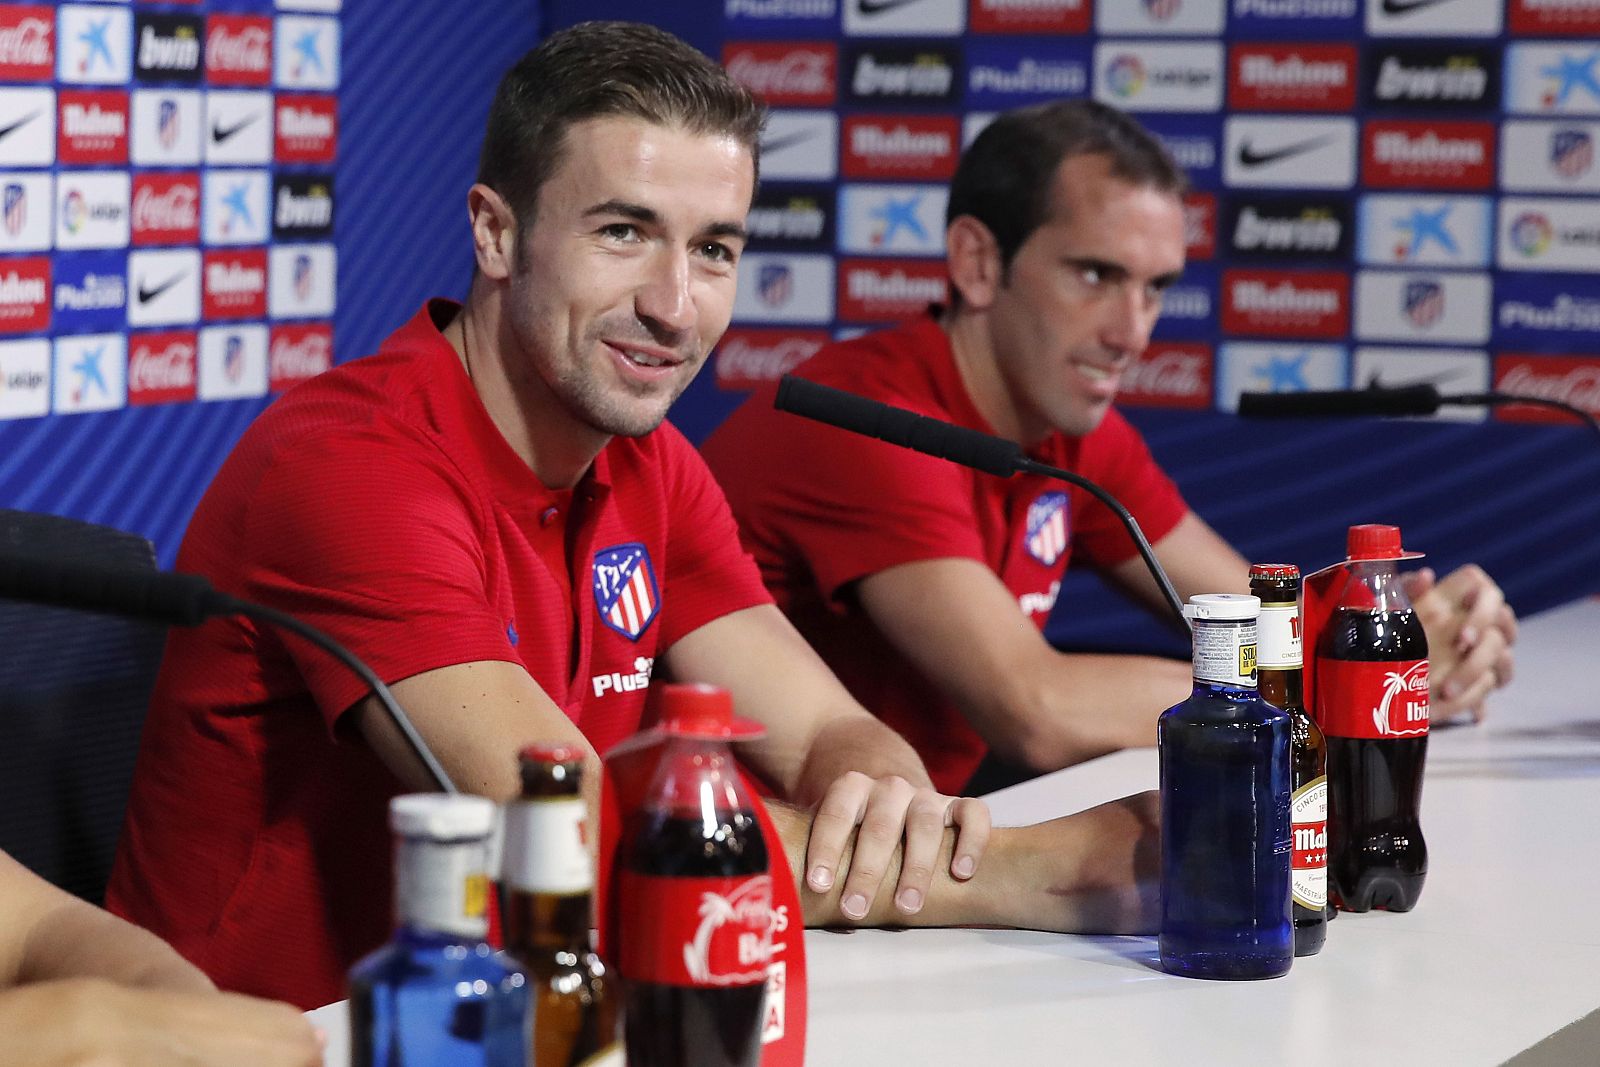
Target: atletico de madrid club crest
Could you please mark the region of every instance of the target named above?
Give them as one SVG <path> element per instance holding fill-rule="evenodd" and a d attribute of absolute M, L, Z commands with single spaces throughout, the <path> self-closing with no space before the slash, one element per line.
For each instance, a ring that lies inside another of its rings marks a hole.
<path fill-rule="evenodd" d="M 1041 494 L 1028 508 L 1025 544 L 1029 554 L 1043 565 L 1050 566 L 1060 559 L 1068 546 L 1067 495 L 1058 491 Z"/>
<path fill-rule="evenodd" d="M 643 544 L 635 542 L 618 545 L 596 552 L 593 564 L 593 586 L 595 602 L 601 619 L 607 626 L 631 640 L 637 641 L 656 616 L 660 601 L 659 589 L 648 552 Z"/>

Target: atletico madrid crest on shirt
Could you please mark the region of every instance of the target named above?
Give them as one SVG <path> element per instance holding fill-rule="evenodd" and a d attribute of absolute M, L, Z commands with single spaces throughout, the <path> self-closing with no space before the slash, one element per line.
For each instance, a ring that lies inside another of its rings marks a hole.
<path fill-rule="evenodd" d="M 637 542 L 618 545 L 596 552 L 593 564 L 593 585 L 595 602 L 601 619 L 607 626 L 631 640 L 637 640 L 654 619 L 659 607 L 660 594 L 646 546 Z"/>
<path fill-rule="evenodd" d="M 1064 492 L 1044 492 L 1030 505 L 1027 514 L 1025 542 L 1028 553 L 1043 565 L 1050 566 L 1060 559 L 1068 546 L 1067 506 L 1068 498 Z"/>

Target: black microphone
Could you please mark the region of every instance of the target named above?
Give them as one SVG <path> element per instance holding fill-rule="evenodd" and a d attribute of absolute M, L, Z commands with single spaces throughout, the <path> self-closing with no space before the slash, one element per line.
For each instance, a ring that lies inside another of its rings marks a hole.
<path fill-rule="evenodd" d="M 13 550 L 0 554 L 0 598 L 189 627 L 197 626 L 211 618 L 238 615 L 271 624 L 301 636 L 345 664 L 369 686 L 442 792 L 457 793 L 455 786 L 381 679 L 365 664 L 327 634 L 283 612 L 219 592 L 202 576 L 141 568 L 74 562 L 34 552 Z"/>
<path fill-rule="evenodd" d="M 1005 478 L 1020 472 L 1041 474 L 1084 489 L 1111 509 L 1122 523 L 1176 618 L 1188 629 L 1182 603 L 1134 517 L 1102 487 L 1076 473 L 1044 464 L 1027 457 L 1017 443 L 787 374 L 780 379 L 774 402 L 774 408 Z"/>
<path fill-rule="evenodd" d="M 1439 409 L 1442 399 L 1436 386 L 1425 383 L 1401 387 L 1370 387 L 1365 389 L 1304 391 L 1282 393 L 1246 392 L 1240 394 L 1238 413 L 1247 417 L 1391 416 L 1431 415 Z"/>
<path fill-rule="evenodd" d="M 1444 395 L 1431 383 L 1394 387 L 1374 385 L 1364 389 L 1307 391 L 1283 393 L 1246 392 L 1240 394 L 1238 414 L 1247 417 L 1313 417 L 1418 416 L 1435 414 L 1441 406 L 1494 406 L 1517 404 L 1542 406 L 1562 411 L 1584 421 L 1600 435 L 1600 423 L 1590 413 L 1574 405 L 1551 398 L 1527 396 L 1498 392 Z"/>

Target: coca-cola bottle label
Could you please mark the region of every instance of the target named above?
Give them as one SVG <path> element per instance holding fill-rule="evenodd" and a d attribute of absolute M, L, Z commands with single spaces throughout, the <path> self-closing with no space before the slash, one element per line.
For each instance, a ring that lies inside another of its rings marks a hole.
<path fill-rule="evenodd" d="M 655 876 L 624 869 L 617 882 L 623 927 L 629 932 L 618 948 L 618 968 L 625 980 L 691 987 L 730 987 L 766 983 L 772 943 L 772 881 L 770 875 L 700 878 Z"/>
<path fill-rule="evenodd" d="M 1323 658 L 1317 665 L 1317 703 L 1319 724 L 1327 736 L 1378 740 L 1425 736 L 1428 732 L 1429 714 L 1428 660 L 1422 659 L 1403 661 L 1355 661 Z"/>
<path fill-rule="evenodd" d="M 1305 908 L 1320 911 L 1327 903 L 1327 808 L 1328 792 L 1326 776 L 1320 776 L 1293 792 L 1291 799 L 1292 852 L 1291 891 L 1294 902 Z"/>

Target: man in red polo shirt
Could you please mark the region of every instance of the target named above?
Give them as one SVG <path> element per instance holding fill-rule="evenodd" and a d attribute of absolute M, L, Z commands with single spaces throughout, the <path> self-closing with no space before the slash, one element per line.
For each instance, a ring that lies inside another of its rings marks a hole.
<path fill-rule="evenodd" d="M 1121 747 L 1153 744 L 1158 712 L 1182 699 L 1191 684 L 1189 663 L 1149 657 L 1057 653 L 1041 635 L 1069 560 L 1087 562 L 1160 611 L 1167 609 L 1115 516 L 1080 490 L 1035 475 L 1002 479 L 775 411 L 770 386 L 753 394 L 706 442 L 703 449 L 778 604 L 862 703 L 914 744 L 940 790 L 961 792 L 988 750 L 1031 771 L 1053 770 Z M 1035 459 L 1080 473 L 1111 491 L 1136 517 L 1180 595 L 1247 588 L 1247 563 L 1186 506 L 1135 430 L 1111 407 L 1121 374 L 1146 346 L 1166 288 L 1184 268 L 1183 173 L 1135 121 L 1099 103 L 1073 100 L 1007 112 L 986 128 L 964 154 L 951 185 L 946 242 L 952 303 L 906 325 L 825 347 L 795 371 L 801 377 L 1018 442 Z M 1477 568 L 1468 566 L 1417 600 L 1435 653 L 1436 715 L 1480 709 L 1487 691 L 1508 679 L 1515 622 L 1497 587 Z"/>

